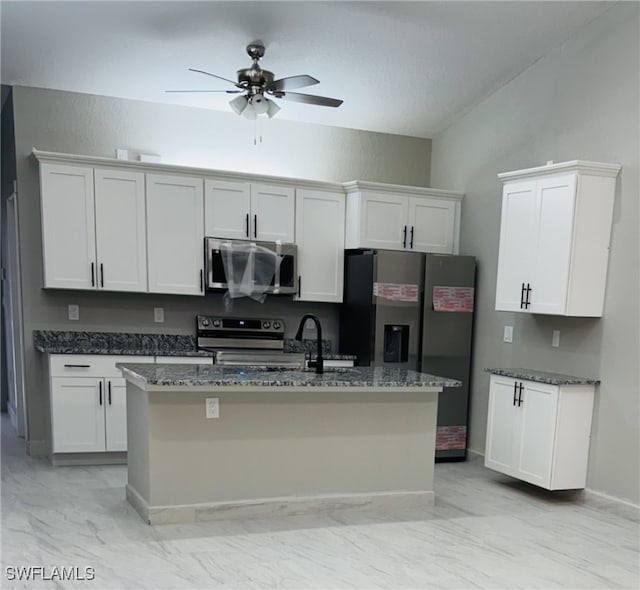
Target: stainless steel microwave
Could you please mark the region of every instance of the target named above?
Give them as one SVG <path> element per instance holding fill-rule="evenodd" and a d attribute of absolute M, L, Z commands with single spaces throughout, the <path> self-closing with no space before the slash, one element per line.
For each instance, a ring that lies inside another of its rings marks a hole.
<path fill-rule="evenodd" d="M 206 287 L 211 290 L 226 290 L 230 286 L 226 274 L 225 257 L 232 256 L 234 267 L 244 269 L 246 267 L 251 250 L 251 243 L 257 246 L 251 254 L 254 258 L 254 262 L 251 268 L 261 269 L 268 268 L 273 259 L 273 253 L 281 256 L 281 263 L 275 267 L 275 272 L 260 273 L 256 271 L 252 280 L 263 292 L 275 294 L 294 294 L 298 293 L 299 278 L 297 268 L 297 246 L 292 243 L 282 243 L 258 241 L 252 242 L 241 240 L 227 240 L 220 238 L 206 237 L 205 241 Z M 268 285 L 261 284 L 268 279 Z"/>

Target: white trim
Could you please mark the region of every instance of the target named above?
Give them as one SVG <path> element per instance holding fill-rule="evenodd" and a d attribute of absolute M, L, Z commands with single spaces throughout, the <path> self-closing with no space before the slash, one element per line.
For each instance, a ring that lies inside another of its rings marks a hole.
<path fill-rule="evenodd" d="M 590 488 L 584 488 L 585 497 L 585 501 L 588 503 L 595 498 L 593 497 L 610 502 L 614 504 L 618 504 L 634 510 L 640 512 L 640 504 L 636 504 L 630 501 L 626 500 L 601 492 L 594 490 Z"/>
<path fill-rule="evenodd" d="M 170 164 L 142 162 L 95 156 L 78 155 L 44 151 L 33 148 L 32 155 L 40 162 L 57 163 L 92 166 L 133 170 L 152 173 L 180 174 L 194 176 L 214 177 L 223 180 L 265 183 L 296 187 L 300 186 L 330 190 L 343 191 L 343 185 L 339 183 L 282 177 L 259 175 L 248 173 L 219 170 Z"/>
<path fill-rule="evenodd" d="M 621 164 L 606 163 L 578 160 L 574 160 L 556 164 L 552 164 L 520 170 L 501 173 L 497 174 L 498 178 L 503 181 L 509 181 L 541 176 L 558 173 L 576 172 L 582 174 L 610 177 L 615 178 L 621 169 Z"/>
<path fill-rule="evenodd" d="M 355 180 L 341 184 L 347 194 L 357 193 L 362 191 L 388 193 L 390 192 L 415 196 L 425 196 L 449 200 L 460 201 L 464 198 L 464 193 L 454 191 L 424 187 L 420 187 Z"/>

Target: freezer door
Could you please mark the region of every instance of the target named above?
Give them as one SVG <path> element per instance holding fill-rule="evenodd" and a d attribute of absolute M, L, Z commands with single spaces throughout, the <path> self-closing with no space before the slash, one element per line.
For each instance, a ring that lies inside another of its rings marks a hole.
<path fill-rule="evenodd" d="M 460 256 L 427 254 L 425 261 L 425 277 L 421 371 L 428 373 L 462 380 L 462 388 L 446 388 L 439 397 L 438 410 L 438 426 L 436 438 L 436 459 L 464 458 L 466 451 L 466 438 L 473 317 L 475 277 L 475 258 L 470 256 Z"/>
<path fill-rule="evenodd" d="M 419 253 L 384 251 L 377 251 L 375 255 L 374 272 L 372 291 L 375 312 L 374 337 L 374 365 L 417 370 L 420 363 L 420 345 L 422 290 L 424 271 L 424 255 Z"/>

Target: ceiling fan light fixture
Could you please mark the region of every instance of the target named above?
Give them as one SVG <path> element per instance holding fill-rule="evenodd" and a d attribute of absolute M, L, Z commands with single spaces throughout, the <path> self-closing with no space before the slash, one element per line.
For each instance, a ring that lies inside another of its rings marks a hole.
<path fill-rule="evenodd" d="M 229 103 L 232 109 L 236 114 L 241 115 L 246 109 L 248 105 L 248 101 L 247 97 L 243 95 L 240 95 L 230 101 Z"/>
<path fill-rule="evenodd" d="M 268 101 L 268 107 L 267 111 L 266 111 L 269 118 L 273 118 L 281 109 L 273 100 L 264 99 Z"/>
<path fill-rule="evenodd" d="M 267 98 L 260 94 L 255 94 L 250 100 L 250 105 L 254 108 L 256 115 L 266 114 L 270 106 L 268 104 L 269 102 Z"/>
<path fill-rule="evenodd" d="M 256 112 L 255 108 L 248 100 L 248 103 L 246 107 L 242 112 L 242 116 L 250 120 L 254 120 L 257 119 L 258 115 Z"/>

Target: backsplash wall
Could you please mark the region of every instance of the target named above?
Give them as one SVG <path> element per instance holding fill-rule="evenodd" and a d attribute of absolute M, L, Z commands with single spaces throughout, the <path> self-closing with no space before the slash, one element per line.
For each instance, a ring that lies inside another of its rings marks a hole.
<path fill-rule="evenodd" d="M 337 182 L 355 179 L 429 187 L 431 140 L 291 122 L 281 119 L 268 120 L 263 129 L 264 144 L 253 146 L 253 128 L 234 114 L 184 107 L 34 88 L 13 87 L 18 182 L 25 346 L 25 361 L 29 451 L 36 455 L 46 454 L 48 447 L 48 387 L 43 356 L 32 347 L 33 329 L 47 329 L 168 332 L 189 334 L 194 332 L 194 316 L 199 313 L 217 313 L 224 310 L 222 295 L 210 293 L 203 297 L 132 294 L 89 293 L 74 291 L 46 291 L 42 289 L 42 251 L 38 173 L 37 163 L 31 155 L 31 149 L 114 158 L 116 148 L 128 149 L 132 153 L 160 153 L 165 163 Z M 285 320 L 288 337 L 294 335 L 300 315 L 309 312 L 318 314 L 323 324 L 323 336 L 335 342 L 337 333 L 337 306 L 333 304 L 314 304 L 294 301 L 289 297 L 268 297 L 264 305 L 249 301 L 236 300 L 234 310 L 237 314 L 278 316 Z M 80 305 L 80 321 L 68 321 L 67 304 Z M 165 324 L 153 323 L 153 307 L 165 307 Z M 316 330 L 310 325 L 303 335 L 313 339 Z"/>

